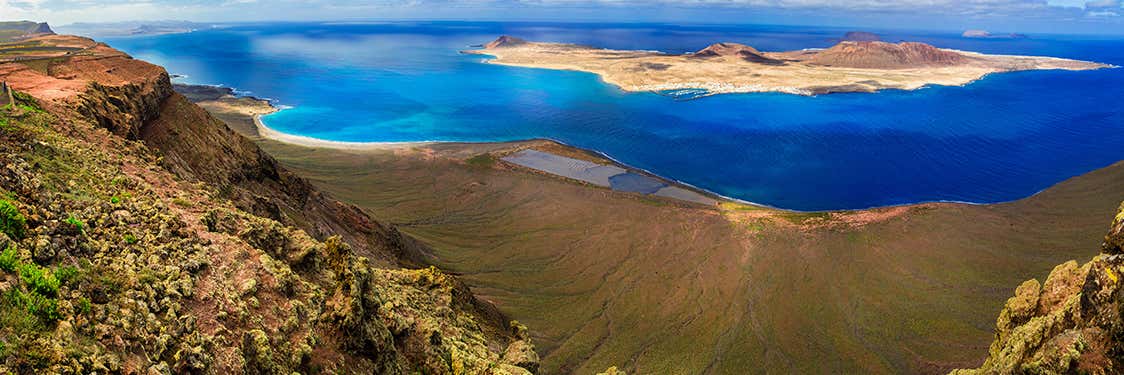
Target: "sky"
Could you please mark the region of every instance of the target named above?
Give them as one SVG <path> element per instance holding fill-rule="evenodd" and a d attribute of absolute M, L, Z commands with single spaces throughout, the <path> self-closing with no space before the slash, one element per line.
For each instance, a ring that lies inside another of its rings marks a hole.
<path fill-rule="evenodd" d="M 0 20 L 37 20 L 62 25 L 78 22 L 107 22 L 149 20 L 184 20 L 202 22 L 367 20 L 423 19 L 428 20 L 548 21 L 721 23 L 808 25 L 941 30 L 984 29 L 997 32 L 1124 35 L 1124 0 L 737 0 L 376 0 L 372 1 L 346 0 L 104 0 L 0 0 Z"/>

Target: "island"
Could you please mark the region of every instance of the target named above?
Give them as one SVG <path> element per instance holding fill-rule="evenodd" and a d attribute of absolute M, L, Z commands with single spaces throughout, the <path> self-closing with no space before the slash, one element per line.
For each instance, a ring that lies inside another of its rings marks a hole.
<path fill-rule="evenodd" d="M 186 33 L 213 28 L 217 25 L 202 23 L 198 23 L 187 21 L 165 20 L 161 21 L 142 21 L 104 22 L 85 22 L 69 24 L 59 28 L 65 33 L 93 37 L 116 37 L 162 35 Z"/>
<path fill-rule="evenodd" d="M 658 92 L 680 97 L 694 97 L 727 93 L 776 92 L 802 95 L 813 95 L 844 92 L 874 92 L 886 89 L 912 90 L 931 85 L 959 86 L 967 84 L 993 73 L 1032 70 L 1092 70 L 1112 67 L 1105 64 L 1050 57 L 995 55 L 939 48 L 923 43 L 912 42 L 890 43 L 879 41 L 843 41 L 829 48 L 781 52 L 764 52 L 743 44 L 719 42 L 694 53 L 672 54 L 655 51 L 631 51 L 606 49 L 574 44 L 533 42 L 510 36 L 503 36 L 479 48 L 464 53 L 492 56 L 488 63 L 510 66 L 591 72 L 598 75 L 606 82 L 632 92 Z"/>
<path fill-rule="evenodd" d="M 1013 33 L 1003 34 L 994 34 L 986 30 L 973 29 L 971 30 L 966 30 L 962 35 L 962 37 L 967 38 L 994 39 L 1025 39 L 1029 37 L 1024 34 Z"/>

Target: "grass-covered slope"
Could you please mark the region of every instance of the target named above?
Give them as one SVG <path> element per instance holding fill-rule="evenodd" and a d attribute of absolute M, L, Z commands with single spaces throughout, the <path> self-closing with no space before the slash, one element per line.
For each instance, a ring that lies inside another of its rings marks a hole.
<path fill-rule="evenodd" d="M 979 366 L 992 339 L 995 315 L 1018 282 L 1045 273 L 1062 261 L 1093 257 L 1103 227 L 1124 195 L 1124 163 L 1066 181 L 1036 196 L 1016 202 L 994 205 L 931 204 L 837 213 L 794 213 L 728 204 L 720 210 L 690 207 L 580 185 L 516 168 L 481 156 L 516 147 L 557 147 L 538 143 L 502 145 L 422 145 L 376 150 L 335 150 L 304 148 L 263 140 L 261 146 L 285 165 L 340 198 L 361 205 L 431 246 L 436 263 L 462 277 L 478 294 L 533 329 L 545 373 L 595 372 L 614 365 L 630 373 L 945 373 L 952 369 Z M 216 113 L 234 123 L 242 121 L 215 106 Z"/>
<path fill-rule="evenodd" d="M 386 260 L 372 261 L 365 254 L 385 256 L 400 236 L 349 244 L 360 233 L 378 239 L 392 230 L 333 234 L 336 224 L 315 222 L 329 215 L 309 206 L 336 207 L 375 228 L 385 228 L 361 212 L 332 200 L 310 186 L 257 177 L 254 171 L 209 171 L 207 176 L 184 165 L 203 165 L 197 160 L 232 156 L 221 148 L 238 143 L 237 135 L 163 89 L 168 77 L 161 70 L 130 59 L 110 55 L 96 60 L 59 61 L 60 78 L 0 64 L 0 72 L 16 85 L 38 89 L 78 80 L 87 84 L 73 96 L 46 100 L 18 92 L 16 104 L 0 108 L 0 373 L 507 373 L 518 374 L 535 370 L 538 362 L 523 325 L 508 322 L 488 305 L 479 302 L 460 281 L 434 268 L 403 270 Z M 152 130 L 175 134 L 202 132 L 213 138 L 179 149 L 157 150 L 137 137 Z M 277 208 L 294 201 L 292 213 L 275 215 L 292 226 L 258 214 L 247 202 L 276 202 Z M 222 186 L 211 181 L 237 175 L 242 187 Z M 206 166 L 249 165 L 209 159 Z M 269 190 L 303 185 L 308 191 Z M 253 201 L 240 189 L 259 189 Z M 280 168 L 271 169 L 277 177 L 289 173 Z M 319 229 L 313 236 L 302 228 Z M 251 143 L 242 151 L 255 152 Z"/>

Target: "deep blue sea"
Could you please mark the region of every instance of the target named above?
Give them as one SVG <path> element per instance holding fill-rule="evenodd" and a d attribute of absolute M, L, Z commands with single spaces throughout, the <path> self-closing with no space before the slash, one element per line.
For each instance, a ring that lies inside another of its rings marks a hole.
<path fill-rule="evenodd" d="M 604 153 L 626 164 L 733 198 L 784 208 L 802 210 L 851 209 L 929 201 L 1000 202 L 1027 197 L 1065 179 L 1100 168 L 1124 158 L 1124 68 L 1086 72 L 1044 71 L 994 75 L 965 87 L 933 87 L 910 92 L 891 91 L 874 94 L 836 94 L 808 97 L 780 94 L 719 95 L 684 102 L 653 93 L 625 93 L 587 73 L 508 67 L 481 63 L 484 57 L 457 53 L 506 33 L 537 41 L 571 42 L 611 48 L 657 50 L 675 53 L 697 50 L 717 41 L 741 42 L 768 51 L 829 47 L 849 29 L 776 26 L 699 26 L 636 24 L 410 22 L 398 23 L 249 24 L 183 34 L 107 39 L 110 44 L 133 55 L 164 66 L 187 83 L 227 85 L 253 96 L 270 98 L 287 109 L 264 118 L 269 126 L 283 132 L 338 141 L 498 141 L 547 138 Z M 922 41 L 941 47 L 992 53 L 1056 56 L 1124 65 L 1124 40 L 1064 35 L 1032 35 L 1027 39 L 965 39 L 954 33 L 869 29 L 889 41 Z"/>

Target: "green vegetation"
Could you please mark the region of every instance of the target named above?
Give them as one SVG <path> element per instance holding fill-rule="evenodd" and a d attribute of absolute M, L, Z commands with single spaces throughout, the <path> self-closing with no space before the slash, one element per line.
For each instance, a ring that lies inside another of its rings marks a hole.
<path fill-rule="evenodd" d="M 17 251 L 15 246 L 8 246 L 0 255 L 0 270 L 7 272 L 14 272 L 20 264 Z"/>
<path fill-rule="evenodd" d="M 126 233 L 123 237 L 124 240 L 126 244 L 134 244 L 138 242 L 138 240 L 134 234 L 130 233 Z"/>
<path fill-rule="evenodd" d="M 808 223 L 809 221 L 822 220 L 826 220 L 830 218 L 830 212 L 789 212 L 782 212 L 777 216 L 791 223 L 799 225 Z"/>
<path fill-rule="evenodd" d="M 16 206 L 15 202 L 0 197 L 0 231 L 10 237 L 15 239 L 19 239 L 24 237 L 27 228 L 26 219 Z"/>
<path fill-rule="evenodd" d="M 39 321 L 28 325 L 42 329 L 61 318 L 58 308 L 58 302 L 55 298 L 50 298 L 34 292 L 26 293 L 15 289 L 11 289 L 4 293 L 5 308 L 1 309 L 0 314 L 0 321 L 26 321 L 30 318 L 34 318 Z"/>
<path fill-rule="evenodd" d="M 64 220 L 64 223 L 72 227 L 76 232 L 80 233 L 84 233 L 85 229 L 85 223 L 78 219 L 71 214 L 67 219 Z"/>
<path fill-rule="evenodd" d="M 66 281 L 73 279 L 78 273 L 77 269 L 70 267 L 63 267 L 54 272 L 31 262 L 24 262 L 20 260 L 15 247 L 11 246 L 0 254 L 0 270 L 9 273 L 17 273 L 20 284 L 5 291 L 0 309 L 0 321 L 26 328 L 43 327 L 61 318 L 58 306 L 59 287 Z"/>
<path fill-rule="evenodd" d="M 469 166 L 475 168 L 483 169 L 487 169 L 491 168 L 495 165 L 496 161 L 495 157 L 490 153 L 484 153 L 471 157 L 464 162 Z"/>
<path fill-rule="evenodd" d="M 16 108 L 25 113 L 38 114 L 44 114 L 46 113 L 37 103 L 33 97 L 25 93 L 17 91 L 13 91 L 13 96 L 16 102 L 11 104 L 16 104 Z"/>
<path fill-rule="evenodd" d="M 66 284 L 74 280 L 78 277 L 80 273 L 79 269 L 73 266 L 60 266 L 54 270 L 54 275 L 58 280 L 61 284 Z"/>
<path fill-rule="evenodd" d="M 51 297 L 56 297 L 61 283 L 50 270 L 41 267 L 34 263 L 21 263 L 17 267 L 21 281 L 32 291 L 44 296 Z"/>
<path fill-rule="evenodd" d="M 88 298 L 84 297 L 79 297 L 78 307 L 80 314 L 88 314 L 92 311 L 92 307 L 91 302 Z"/>

